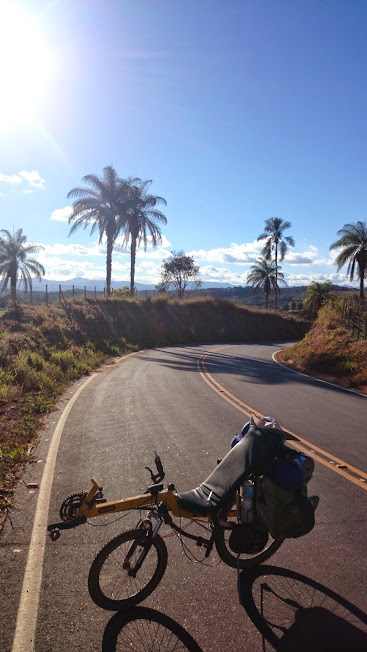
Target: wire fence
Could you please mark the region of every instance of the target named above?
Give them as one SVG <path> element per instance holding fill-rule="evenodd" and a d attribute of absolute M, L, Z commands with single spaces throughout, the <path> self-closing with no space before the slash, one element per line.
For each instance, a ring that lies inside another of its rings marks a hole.
<path fill-rule="evenodd" d="M 31 288 L 26 292 L 23 290 L 17 290 L 16 299 L 18 303 L 27 304 L 44 304 L 48 305 L 52 303 L 58 303 L 60 304 L 67 299 L 84 298 L 103 298 L 105 295 L 105 291 L 97 291 L 96 287 L 91 290 L 86 287 L 82 288 L 76 288 L 74 287 L 62 290 L 62 286 L 60 284 L 57 290 L 53 288 L 51 291 L 46 283 L 45 290 L 35 290 Z M 0 306 L 5 308 L 10 298 L 10 293 L 7 292 L 0 295 Z"/>
<path fill-rule="evenodd" d="M 345 325 L 349 328 L 358 339 L 363 339 L 367 340 L 367 305 L 366 300 L 362 300 L 357 297 L 353 297 L 350 299 L 344 299 L 343 301 L 342 314 Z"/>
<path fill-rule="evenodd" d="M 97 287 L 92 288 L 85 286 L 82 288 L 73 286 L 62 289 L 62 285 L 60 283 L 57 290 L 53 284 L 52 289 L 46 284 L 44 290 L 36 290 L 32 287 L 26 292 L 23 290 L 17 290 L 16 299 L 18 303 L 27 304 L 46 304 L 46 305 L 58 303 L 60 305 L 67 300 L 82 299 L 103 299 L 107 297 L 106 288 L 97 290 Z M 10 292 L 5 292 L 0 295 L 0 308 L 5 308 L 10 298 Z M 156 294 L 156 290 L 135 290 L 136 294 L 142 297 L 146 297 L 151 295 Z M 129 296 L 129 293 L 126 289 L 123 294 L 121 290 L 111 289 L 111 296 L 118 295 Z"/>

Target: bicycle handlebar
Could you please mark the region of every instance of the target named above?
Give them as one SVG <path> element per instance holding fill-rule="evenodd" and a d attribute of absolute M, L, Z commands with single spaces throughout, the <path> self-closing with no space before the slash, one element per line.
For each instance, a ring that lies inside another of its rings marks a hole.
<path fill-rule="evenodd" d="M 157 474 L 154 474 L 152 470 L 148 467 L 144 467 L 150 472 L 151 478 L 153 483 L 156 484 L 162 481 L 165 476 L 165 474 L 162 463 L 160 457 L 156 451 L 153 452 L 155 452 L 155 456 L 154 460 L 156 465 L 157 470 Z"/>

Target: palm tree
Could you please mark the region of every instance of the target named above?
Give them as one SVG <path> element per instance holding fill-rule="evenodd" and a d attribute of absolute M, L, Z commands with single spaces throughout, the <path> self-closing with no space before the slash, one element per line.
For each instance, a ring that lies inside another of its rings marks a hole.
<path fill-rule="evenodd" d="M 267 239 L 261 253 L 266 260 L 270 260 L 272 251 L 275 251 L 275 275 L 277 281 L 278 278 L 278 248 L 280 253 L 280 261 L 283 260 L 287 252 L 289 246 L 294 247 L 294 239 L 289 236 L 284 236 L 282 232 L 291 227 L 291 223 L 278 217 L 273 217 L 265 220 L 265 232 L 260 235 L 257 240 Z M 275 297 L 275 309 L 277 309 L 277 302 L 278 284 L 276 281 Z"/>
<path fill-rule="evenodd" d="M 332 285 L 329 281 L 321 283 L 317 282 L 312 282 L 310 286 L 307 289 L 304 295 L 304 307 L 309 310 L 310 313 L 315 316 L 323 304 L 332 299 L 334 295 Z"/>
<path fill-rule="evenodd" d="M 91 224 L 91 236 L 97 228 L 99 232 L 99 245 L 106 236 L 106 286 L 107 296 L 110 296 L 111 290 L 112 254 L 114 245 L 119 232 L 119 201 L 121 193 L 121 181 L 118 177 L 115 169 L 111 166 L 106 166 L 103 170 L 103 178 L 93 174 L 84 175 L 82 181 L 91 187 L 75 187 L 68 193 L 67 198 L 76 197 L 72 206 L 73 210 L 68 223 L 74 222 L 70 228 L 69 237 L 81 224 L 86 228 Z"/>
<path fill-rule="evenodd" d="M 250 269 L 250 273 L 247 278 L 247 283 L 255 287 L 254 291 L 254 295 L 256 295 L 260 289 L 263 289 L 265 297 L 265 307 L 268 308 L 269 296 L 273 290 L 275 297 L 279 291 L 280 293 L 279 284 L 286 286 L 287 284 L 284 279 L 283 273 L 279 271 L 282 268 L 278 267 L 276 275 L 275 263 L 273 262 L 268 263 L 264 257 L 260 257 Z"/>
<path fill-rule="evenodd" d="M 351 223 L 346 224 L 336 233 L 341 237 L 330 246 L 330 249 L 342 249 L 335 259 L 339 271 L 347 261 L 348 263 L 347 274 L 352 282 L 353 280 L 356 268 L 358 277 L 360 282 L 360 299 L 364 299 L 364 279 L 367 278 L 367 226 L 366 222 L 358 221 L 355 224 Z"/>
<path fill-rule="evenodd" d="M 157 204 L 167 205 L 166 201 L 163 197 L 147 194 L 146 190 L 153 181 L 147 180 L 143 181 L 138 178 L 130 178 L 126 180 L 121 180 L 121 190 L 119 206 L 120 213 L 119 228 L 123 234 L 123 246 L 127 246 L 130 240 L 131 261 L 130 282 L 130 291 L 131 297 L 134 293 L 136 253 L 137 248 L 142 242 L 146 251 L 148 240 L 148 233 L 151 237 L 152 246 L 155 247 L 162 242 L 161 231 L 158 223 L 166 224 L 167 220 L 165 216 L 161 211 L 156 209 Z"/>
<path fill-rule="evenodd" d="M 32 275 L 40 279 L 45 273 L 44 267 L 39 262 L 32 258 L 28 258 L 28 255 L 36 253 L 43 249 L 42 245 L 30 244 L 26 244 L 27 238 L 22 232 L 22 229 L 17 230 L 15 234 L 11 235 L 9 231 L 3 229 L 0 231 L 3 235 L 0 239 L 0 275 L 2 278 L 2 283 L 1 292 L 6 291 L 10 280 L 11 298 L 16 302 L 16 290 L 18 278 L 24 283 L 25 291 L 32 287 Z"/>

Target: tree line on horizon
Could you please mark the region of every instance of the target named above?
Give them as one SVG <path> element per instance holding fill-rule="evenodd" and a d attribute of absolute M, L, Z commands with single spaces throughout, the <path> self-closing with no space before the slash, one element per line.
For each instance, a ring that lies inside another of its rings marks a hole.
<path fill-rule="evenodd" d="M 137 248 L 143 243 L 146 251 L 149 235 L 154 248 L 163 242 L 160 225 L 167 224 L 167 219 L 163 212 L 157 208 L 160 204 L 168 205 L 163 197 L 147 192 L 152 182 L 135 177 L 121 179 L 113 166 L 105 166 L 102 176 L 88 174 L 81 179 L 85 185 L 71 189 L 66 197 L 74 199 L 69 220 L 70 227 L 69 236 L 82 226 L 90 229 L 90 233 L 99 232 L 99 244 L 106 238 L 106 295 L 111 295 L 112 253 L 117 239 L 121 234 L 123 246 L 130 246 L 130 296 L 135 293 L 135 269 Z M 277 299 L 281 285 L 287 285 L 279 264 L 285 257 L 289 247 L 294 247 L 294 239 L 283 232 L 291 227 L 290 222 L 279 217 L 271 217 L 265 221 L 265 230 L 258 236 L 257 241 L 265 240 L 261 255 L 250 269 L 247 284 L 253 285 L 255 294 L 261 289 L 264 293 L 266 308 L 270 294 L 274 294 L 274 306 L 277 310 Z M 23 282 L 26 292 L 32 283 L 32 275 L 40 279 L 45 273 L 44 267 L 34 258 L 29 256 L 42 250 L 42 245 L 29 244 L 21 228 L 11 234 L 7 229 L 2 229 L 0 239 L 0 276 L 2 280 L 1 292 L 5 292 L 10 284 L 10 296 L 15 302 L 17 281 Z M 346 223 L 336 234 L 340 237 L 330 245 L 330 249 L 340 249 L 335 261 L 338 271 L 347 263 L 347 275 L 352 282 L 355 276 L 360 280 L 359 297 L 364 299 L 364 281 L 367 276 L 367 223 L 359 220 L 355 223 Z M 167 287 L 167 271 L 178 256 L 182 260 L 188 257 L 182 252 L 172 252 L 171 260 L 162 262 L 162 275 L 161 288 Z M 192 259 L 192 268 L 197 283 L 198 268 Z"/>

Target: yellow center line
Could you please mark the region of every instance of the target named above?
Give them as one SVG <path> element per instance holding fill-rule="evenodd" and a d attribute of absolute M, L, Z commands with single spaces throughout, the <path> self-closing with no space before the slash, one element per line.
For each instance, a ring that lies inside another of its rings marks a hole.
<path fill-rule="evenodd" d="M 341 476 L 352 482 L 362 489 L 367 490 L 367 484 L 362 480 L 367 478 L 367 474 L 330 453 L 313 444 L 289 430 L 286 430 L 297 438 L 297 448 Z M 249 417 L 254 412 L 261 417 L 265 416 L 258 411 L 235 396 L 227 390 L 217 381 L 212 376 L 207 370 L 205 364 L 205 358 L 209 356 L 213 353 L 225 347 L 224 346 L 202 355 L 198 361 L 198 366 L 199 372 L 204 381 L 220 396 L 238 410 Z M 357 477 L 350 474 L 354 473 Z"/>

